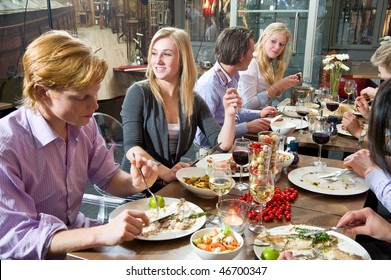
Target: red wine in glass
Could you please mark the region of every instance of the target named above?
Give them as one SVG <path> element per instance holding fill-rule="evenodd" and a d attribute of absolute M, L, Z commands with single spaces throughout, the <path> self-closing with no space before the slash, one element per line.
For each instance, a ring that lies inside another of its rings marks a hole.
<path fill-rule="evenodd" d="M 243 166 L 247 165 L 249 162 L 249 150 L 250 140 L 243 137 L 235 139 L 234 145 L 232 153 L 232 156 L 236 164 L 238 164 L 240 168 L 240 172 L 239 183 L 235 184 L 234 188 L 240 191 L 243 191 L 248 190 L 249 185 L 248 184 L 243 182 Z"/>
<path fill-rule="evenodd" d="M 296 112 L 301 118 L 300 124 L 300 128 L 299 132 L 300 134 L 304 134 L 306 133 L 303 129 L 303 121 L 304 117 L 308 115 L 309 113 L 309 108 L 305 106 L 298 106 L 296 110 Z"/>
<path fill-rule="evenodd" d="M 248 164 L 249 162 L 249 151 L 238 150 L 233 152 L 233 158 L 236 164 L 243 166 Z"/>
<path fill-rule="evenodd" d="M 328 143 L 330 138 L 330 135 L 326 133 L 322 132 L 315 132 L 312 134 L 312 138 L 314 142 L 320 145 L 322 145 Z"/>
<path fill-rule="evenodd" d="M 297 110 L 296 113 L 300 116 L 304 117 L 308 115 L 309 114 L 309 110 Z"/>
<path fill-rule="evenodd" d="M 326 105 L 327 109 L 332 112 L 336 111 L 339 107 L 339 103 L 335 102 L 327 102 Z"/>

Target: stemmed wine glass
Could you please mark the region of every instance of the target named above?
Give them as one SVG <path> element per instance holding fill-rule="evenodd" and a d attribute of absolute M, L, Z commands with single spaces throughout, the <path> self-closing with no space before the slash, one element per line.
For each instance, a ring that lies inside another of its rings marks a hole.
<path fill-rule="evenodd" d="M 265 207 L 267 202 L 271 200 L 274 194 L 275 187 L 274 182 L 274 174 L 271 170 L 263 171 L 259 169 L 255 169 L 250 172 L 249 180 L 250 184 L 250 193 L 254 201 L 260 204 L 259 222 L 256 225 L 250 224 L 248 229 L 256 233 L 260 233 L 264 231 L 265 227 L 263 223 L 262 212 Z"/>
<path fill-rule="evenodd" d="M 320 108 L 321 114 L 319 115 L 323 115 L 323 110 L 326 105 L 326 99 L 329 94 L 329 88 L 327 87 L 323 87 L 319 88 L 318 100 L 320 104 Z"/>
<path fill-rule="evenodd" d="M 334 116 L 336 110 L 338 110 L 339 106 L 339 98 L 338 94 L 335 94 L 329 93 L 327 97 L 325 98 L 326 104 L 327 109 L 333 113 Z"/>
<path fill-rule="evenodd" d="M 235 184 L 234 188 L 240 191 L 242 191 L 247 190 L 249 186 L 248 184 L 243 182 L 243 166 L 247 165 L 249 162 L 249 146 L 251 142 L 250 140 L 243 137 L 242 137 L 240 138 L 235 139 L 232 156 L 233 155 L 234 162 L 240 167 L 240 172 L 239 183 Z"/>
<path fill-rule="evenodd" d="M 351 106 L 350 96 L 354 94 L 356 90 L 356 84 L 355 80 L 353 80 L 347 79 L 349 80 L 345 80 L 344 89 L 344 90 L 348 96 L 347 99 L 347 103 Z"/>
<path fill-rule="evenodd" d="M 221 202 L 221 197 L 226 194 L 231 190 L 233 186 L 233 182 L 231 176 L 231 168 L 229 163 L 224 161 L 219 162 L 215 162 L 211 163 L 208 167 L 209 182 L 210 188 L 218 197 L 218 202 Z M 213 223 L 220 223 L 217 215 L 210 221 Z"/>
<path fill-rule="evenodd" d="M 304 104 L 299 105 L 301 106 L 297 106 L 296 112 L 301 118 L 300 124 L 300 128 L 299 132 L 300 134 L 304 134 L 306 133 L 303 129 L 303 121 L 304 117 L 308 115 L 309 113 L 309 107 Z"/>
<path fill-rule="evenodd" d="M 314 126 L 312 136 L 313 141 L 319 146 L 318 156 L 318 160 L 313 162 L 313 166 L 324 167 L 328 165 L 326 163 L 321 161 L 321 155 L 322 145 L 328 143 L 330 138 L 330 126 L 331 125 L 326 122 L 325 117 L 321 117 L 315 122 Z"/>

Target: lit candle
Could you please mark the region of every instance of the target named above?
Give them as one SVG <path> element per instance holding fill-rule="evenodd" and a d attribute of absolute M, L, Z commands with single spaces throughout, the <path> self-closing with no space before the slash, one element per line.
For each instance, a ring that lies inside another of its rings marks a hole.
<path fill-rule="evenodd" d="M 240 217 L 236 215 L 229 215 L 225 217 L 224 220 L 225 223 L 230 225 L 233 226 L 239 226 L 243 224 L 243 219 Z"/>

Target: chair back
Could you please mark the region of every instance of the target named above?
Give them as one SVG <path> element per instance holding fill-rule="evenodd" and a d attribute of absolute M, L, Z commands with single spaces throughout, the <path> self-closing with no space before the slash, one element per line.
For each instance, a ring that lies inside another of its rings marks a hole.
<path fill-rule="evenodd" d="M 117 163 L 121 163 L 124 155 L 123 146 L 123 131 L 121 123 L 113 117 L 107 114 L 99 112 L 95 112 L 93 115 L 96 121 L 99 132 L 105 140 L 107 148 L 111 148 L 114 144 L 116 147 L 114 151 L 114 158 Z"/>

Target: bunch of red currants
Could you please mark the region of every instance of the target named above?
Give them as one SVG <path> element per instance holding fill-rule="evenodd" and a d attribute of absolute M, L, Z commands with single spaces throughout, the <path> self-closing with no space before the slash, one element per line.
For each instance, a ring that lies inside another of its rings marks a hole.
<path fill-rule="evenodd" d="M 281 221 L 285 218 L 289 222 L 292 218 L 291 213 L 291 203 L 296 199 L 298 195 L 298 191 L 296 189 L 288 187 L 289 188 L 285 188 L 283 192 L 276 185 L 274 194 L 272 199 L 266 204 L 266 208 L 262 212 L 262 218 L 264 222 L 272 222 L 275 218 Z M 251 209 L 248 214 L 248 218 L 251 220 L 260 220 L 259 213 L 254 210 L 256 209 Z M 252 203 L 252 197 L 248 192 L 237 199 L 242 200 L 248 203 Z"/>

